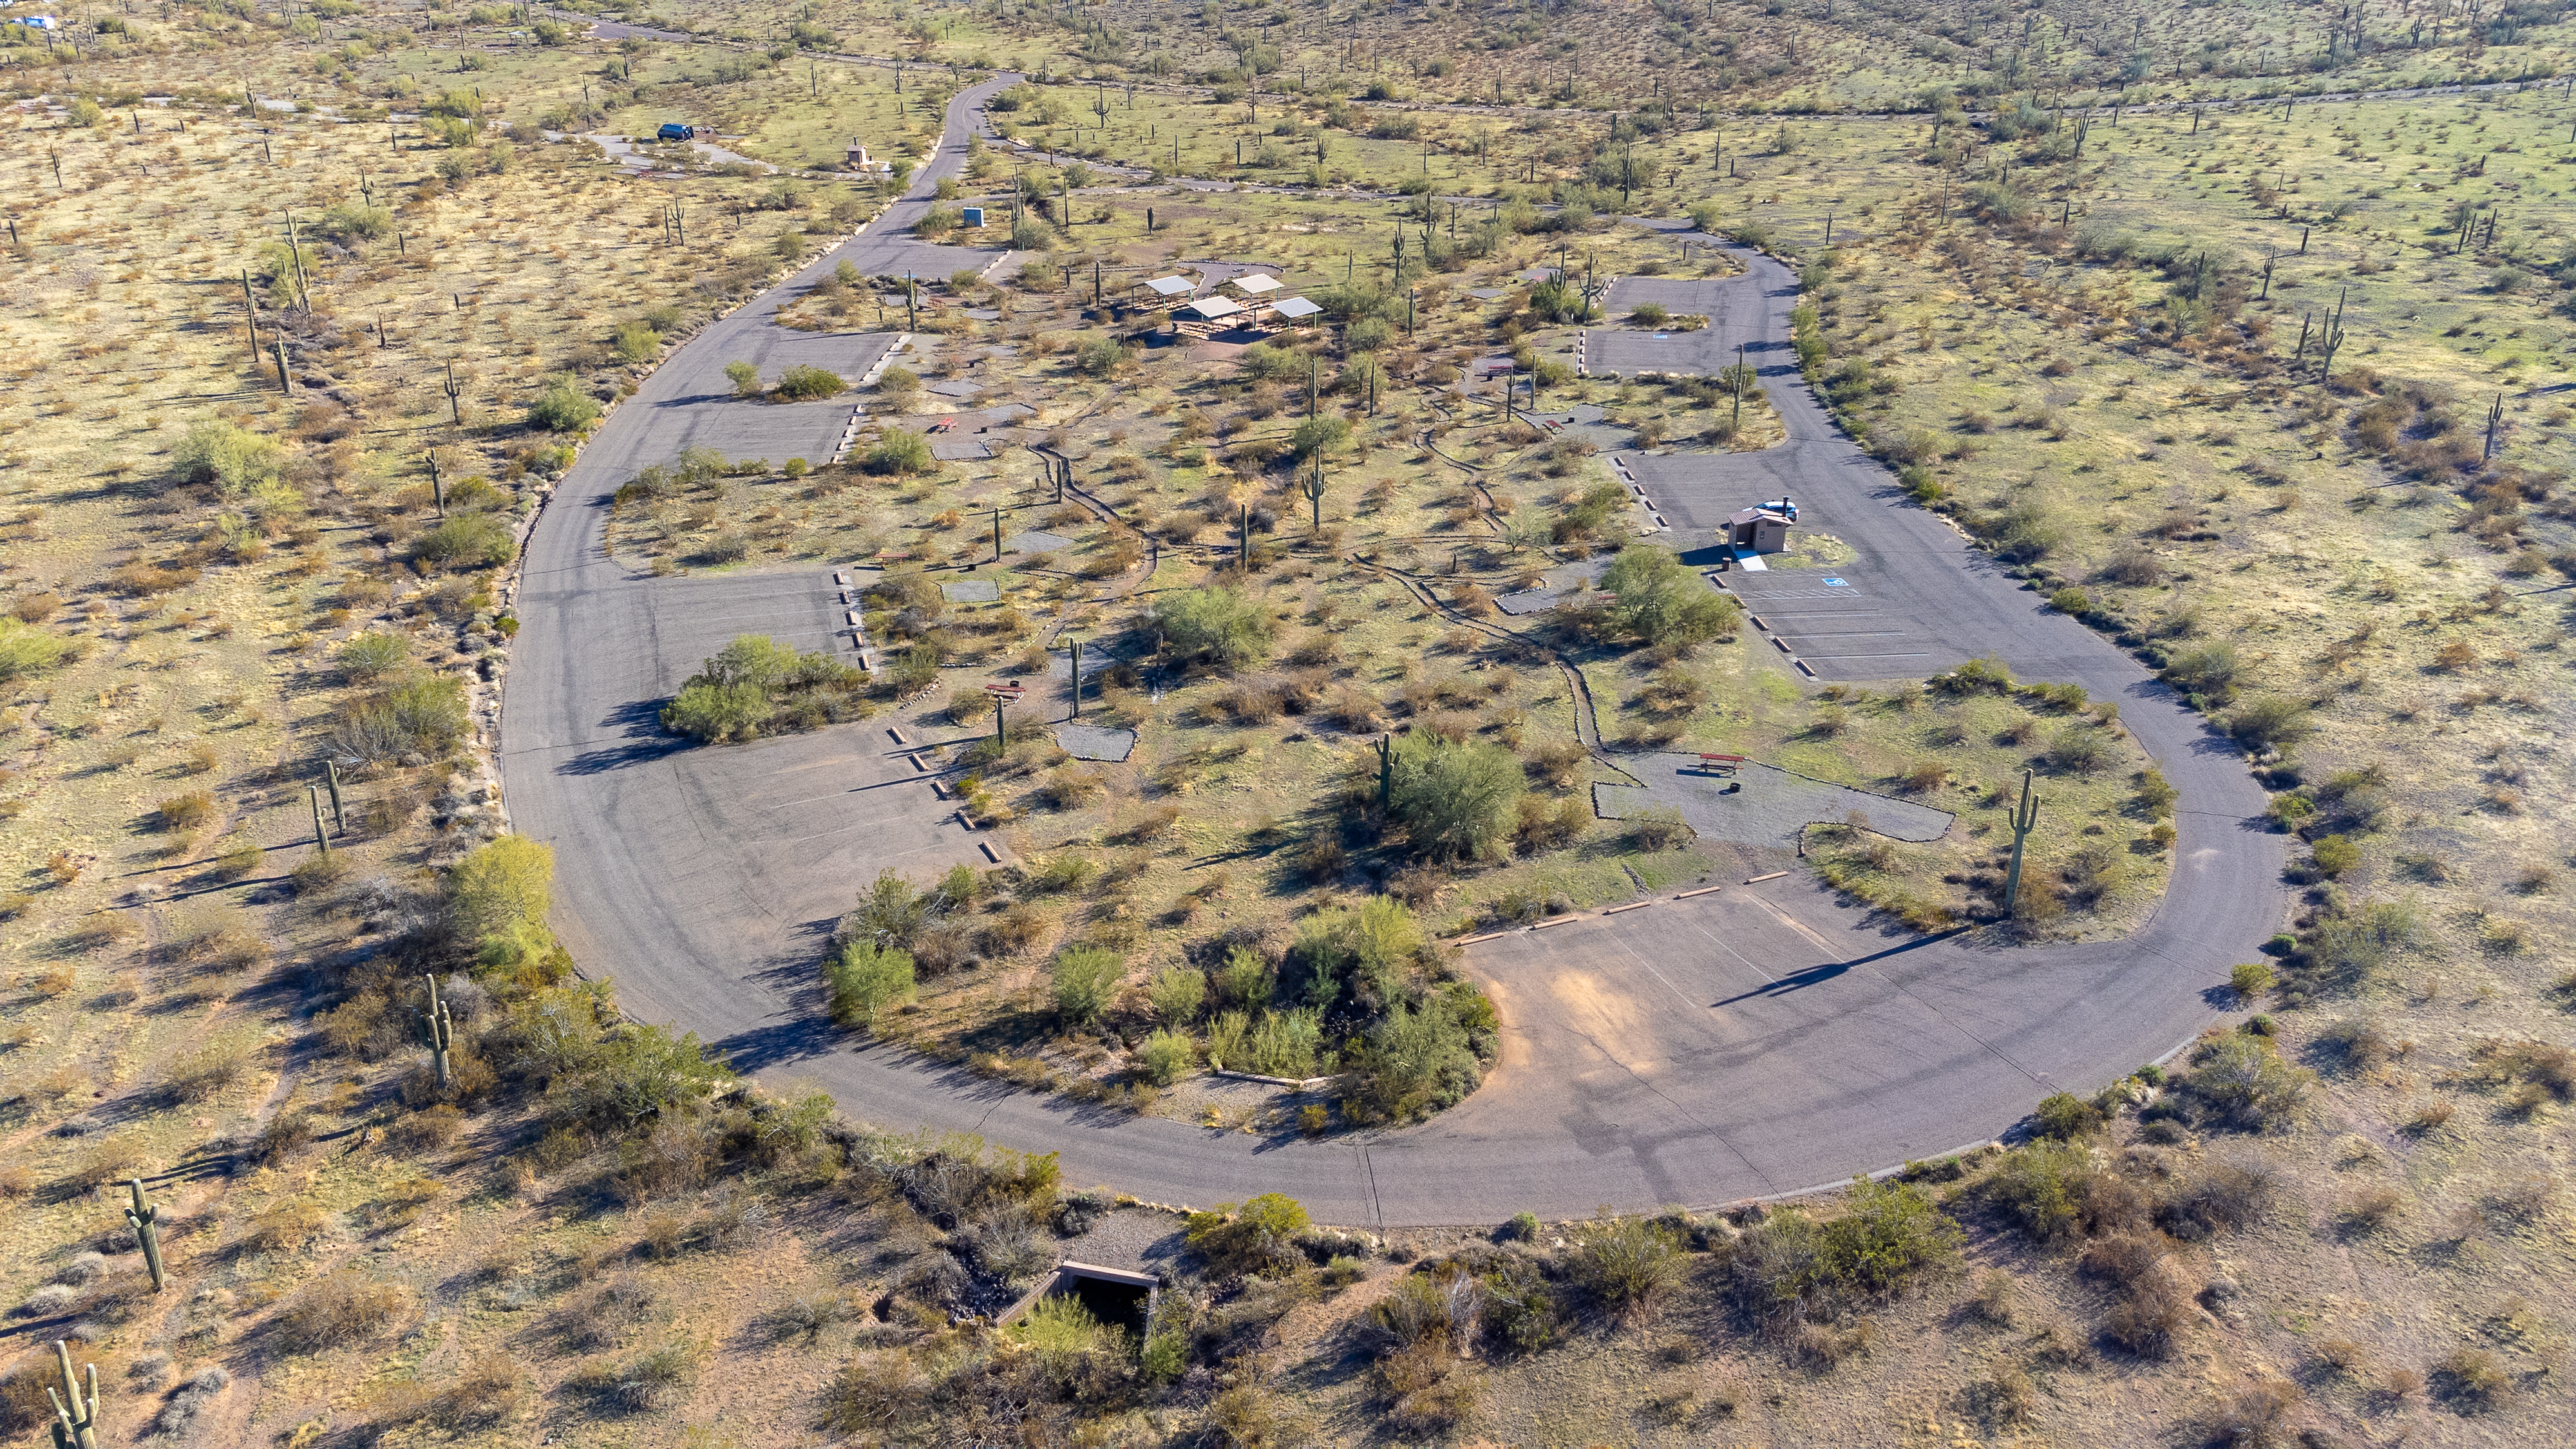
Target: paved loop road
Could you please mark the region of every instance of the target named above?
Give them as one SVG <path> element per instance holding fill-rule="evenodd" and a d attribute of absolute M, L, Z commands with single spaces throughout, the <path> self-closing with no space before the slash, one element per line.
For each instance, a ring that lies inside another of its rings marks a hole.
<path fill-rule="evenodd" d="M 1734 339 L 1763 345 L 1766 384 L 1788 421 L 1790 442 L 1756 457 L 1630 458 L 1657 505 L 1695 520 L 1789 486 L 1809 523 L 1854 544 L 1853 578 L 1941 658 L 1993 651 L 2027 675 L 2075 681 L 2123 703 L 2124 718 L 2182 792 L 2175 883 L 2147 928 L 2123 942 L 1996 951 L 1890 934 L 1801 880 L 1783 878 L 1470 946 L 1469 966 L 1492 987 L 1507 1020 L 1503 1059 L 1482 1091 L 1426 1126 L 1330 1139 L 1215 1132 L 1038 1097 L 839 1036 L 822 1026 L 809 980 L 829 921 L 881 864 L 921 871 L 975 856 L 879 725 L 857 725 L 731 750 L 675 749 L 648 712 L 738 622 L 821 646 L 843 607 L 827 573 L 646 580 L 605 557 L 604 494 L 721 414 L 721 364 L 767 338 L 776 292 L 718 324 L 663 365 L 587 450 L 530 539 L 503 728 L 504 774 L 516 828 L 558 846 L 558 925 L 586 972 L 613 976 L 630 1013 L 695 1031 L 768 1079 L 827 1088 L 851 1115 L 884 1127 L 979 1131 L 1004 1146 L 1063 1152 L 1067 1180 L 1193 1205 L 1285 1190 L 1325 1221 L 1349 1224 L 1487 1223 L 1524 1209 L 1553 1217 L 1796 1191 L 1994 1135 L 2055 1086 L 2087 1089 L 2180 1043 L 2213 1015 L 2208 994 L 2283 918 L 2279 847 L 2238 758 L 2118 652 L 2012 586 L 1936 519 L 1897 500 L 1892 479 L 1834 430 L 1787 363 L 1787 269 L 1756 257 L 1746 278 L 1712 285 L 1708 355 L 1732 361 Z M 939 252 L 898 235 L 960 158 L 973 106 L 1006 76 L 958 96 L 942 151 L 894 213 L 841 252 L 869 272 L 953 270 Z"/>

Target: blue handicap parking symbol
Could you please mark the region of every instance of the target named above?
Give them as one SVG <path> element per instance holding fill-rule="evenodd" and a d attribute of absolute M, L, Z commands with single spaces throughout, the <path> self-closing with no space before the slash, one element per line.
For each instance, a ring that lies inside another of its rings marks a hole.
<path fill-rule="evenodd" d="M 1827 586 L 1840 587 L 1848 585 L 1846 580 L 1834 577 L 1827 577 L 1822 582 Z"/>

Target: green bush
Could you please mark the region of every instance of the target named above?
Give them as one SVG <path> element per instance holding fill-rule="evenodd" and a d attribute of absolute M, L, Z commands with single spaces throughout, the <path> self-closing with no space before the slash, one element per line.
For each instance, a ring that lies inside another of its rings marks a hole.
<path fill-rule="evenodd" d="M 1347 446 L 1352 436 L 1352 427 L 1346 419 L 1334 414 L 1319 414 L 1299 421 L 1291 436 L 1291 448 L 1295 457 L 1302 460 L 1319 453 L 1334 454 Z"/>
<path fill-rule="evenodd" d="M 737 396 L 754 397 L 761 393 L 760 374 L 757 364 L 746 360 L 735 360 L 725 364 L 724 371 Z"/>
<path fill-rule="evenodd" d="M 465 736 L 469 722 L 462 681 L 448 675 L 401 680 L 367 697 L 339 715 L 331 736 L 334 752 L 367 761 L 396 760 L 415 755 L 443 759 Z"/>
<path fill-rule="evenodd" d="M 1076 367 L 1084 374 L 1097 377 L 1112 377 L 1122 369 L 1128 360 L 1127 350 L 1115 336 L 1101 336 L 1084 339 L 1075 351 Z"/>
<path fill-rule="evenodd" d="M 890 428 L 869 447 L 862 460 L 865 471 L 882 475 L 913 475 L 935 471 L 937 464 L 926 435 L 906 429 Z"/>
<path fill-rule="evenodd" d="M 1346 997 L 1372 1016 L 1409 997 L 1426 940 L 1417 920 L 1401 901 L 1379 894 L 1355 908 L 1333 904 L 1303 917 L 1290 955 L 1304 976 L 1294 994 L 1312 1008 L 1330 1009 Z"/>
<path fill-rule="evenodd" d="M 2079 1144 L 2042 1138 L 2007 1154 L 1999 1168 L 1981 1187 L 1987 1198 L 2014 1216 L 2028 1233 L 2041 1242 L 2053 1242 L 2076 1231 L 2082 1223 L 2085 1205 L 2098 1170 L 2090 1149 Z"/>
<path fill-rule="evenodd" d="M 13 681 L 53 669 L 78 648 L 75 643 L 12 617 L 0 616 L 0 682 Z"/>
<path fill-rule="evenodd" d="M 2083 723 L 2068 723 L 2053 732 L 2041 758 L 2051 769 L 2068 774 L 2090 775 L 2102 769 L 2109 759 L 2109 746 L 2098 729 Z"/>
<path fill-rule="evenodd" d="M 2273 985 L 2274 974 L 2270 966 L 2259 961 L 2235 964 L 2231 969 L 2230 986 L 2239 1003 L 2252 1003 Z"/>
<path fill-rule="evenodd" d="M 756 739 L 774 711 L 765 690 L 745 684 L 723 684 L 691 680 L 660 714 L 664 728 L 711 744 Z"/>
<path fill-rule="evenodd" d="M 1111 1003 L 1126 966 L 1120 955 L 1103 946 L 1075 946 L 1058 953 L 1051 972 L 1051 991 L 1059 1015 L 1068 1026 L 1085 1026 L 1097 1021 Z"/>
<path fill-rule="evenodd" d="M 1171 1086 L 1196 1065 L 1197 1056 L 1195 1043 L 1186 1033 L 1167 1029 L 1159 1029 L 1147 1037 L 1140 1049 L 1139 1055 L 1147 1073 L 1158 1086 Z"/>
<path fill-rule="evenodd" d="M 2240 665 L 2235 645 L 2228 640 L 2208 641 L 2177 652 L 2168 658 L 2162 677 L 2185 692 L 2213 696 L 2223 700 L 2231 697 Z"/>
<path fill-rule="evenodd" d="M 2227 733 L 2248 746 L 2275 748 L 2295 741 L 2309 731 L 2311 707 L 2304 701 L 2280 694 L 2273 693 L 2255 696 L 2237 707 L 2225 720 Z"/>
<path fill-rule="evenodd" d="M 458 512 L 416 536 L 409 547 L 412 557 L 418 561 L 456 569 L 476 569 L 504 566 L 517 554 L 518 542 L 510 521 L 489 511 Z"/>
<path fill-rule="evenodd" d="M 2056 590 L 2049 596 L 2049 604 L 2052 609 L 2062 614 L 2081 617 L 2093 609 L 2093 600 L 2080 588 L 2067 587 Z"/>
<path fill-rule="evenodd" d="M 872 1026 L 879 1013 L 913 999 L 916 988 L 915 962 L 907 952 L 861 940 L 848 942 L 825 963 L 830 1015 L 843 1026 Z"/>
<path fill-rule="evenodd" d="M 1424 730 L 1413 730 L 1394 741 L 1389 794 L 1390 812 L 1405 828 L 1414 851 L 1439 858 L 1490 858 L 1508 845 L 1524 786 L 1524 773 L 1515 755 L 1500 746 L 1479 741 L 1455 742 Z"/>
<path fill-rule="evenodd" d="M 794 365 L 785 369 L 772 391 L 774 396 L 786 401 L 802 401 L 826 399 L 838 395 L 847 389 L 847 384 L 841 376 L 822 368 L 806 365 Z"/>
<path fill-rule="evenodd" d="M 1572 1266 L 1577 1281 L 1598 1299 L 1618 1311 L 1642 1310 L 1678 1282 L 1682 1271 L 1681 1245 L 1672 1229 L 1657 1220 L 1633 1217 L 1605 1217 L 1577 1230 Z"/>
<path fill-rule="evenodd" d="M 1236 364 L 1240 375 L 1249 380 L 1264 381 L 1285 377 L 1300 370 L 1300 360 L 1293 351 L 1265 342 L 1252 344 L 1236 357 Z"/>
<path fill-rule="evenodd" d="M 2238 1032 L 2221 1036 L 2201 1046 L 2182 1086 L 2209 1120 L 2244 1131 L 2281 1131 L 2296 1121 L 2304 1111 L 2315 1082 L 2315 1073 L 2283 1063 L 2264 1037 Z"/>
<path fill-rule="evenodd" d="M 554 432 L 579 432 L 586 429 L 600 417 L 601 405 L 569 374 L 557 374 L 548 381 L 527 409 L 528 426 Z"/>
<path fill-rule="evenodd" d="M 2341 834 L 2328 834 L 2311 843 L 2312 862 L 2317 873 L 2328 878 L 2338 877 L 2359 867 L 2361 860 L 2360 847 L 2354 842 Z"/>
<path fill-rule="evenodd" d="M 340 241 L 375 240 L 391 235 L 393 230 L 393 216 L 389 210 L 358 200 L 339 202 L 324 210 L 318 228 L 324 235 Z"/>
<path fill-rule="evenodd" d="M 921 380 L 918 374 L 910 369 L 897 366 L 890 366 L 881 371 L 875 386 L 878 391 L 898 399 L 903 399 L 920 387 Z"/>
<path fill-rule="evenodd" d="M 1361 1121 L 1400 1121 L 1423 1116 L 1457 1103 L 1480 1083 L 1483 1062 L 1493 1053 L 1498 1021 L 1492 1003 L 1469 982 L 1456 981 L 1424 997 L 1417 1007 L 1397 1001 L 1344 1059 L 1351 1087 L 1344 1103 L 1346 1113 Z"/>
<path fill-rule="evenodd" d="M 620 326 L 614 334 L 613 346 L 620 359 L 632 363 L 648 361 L 659 355 L 662 341 L 660 333 L 642 321 L 631 321 Z"/>
<path fill-rule="evenodd" d="M 1152 609 L 1166 649 L 1183 663 L 1211 663 L 1229 671 L 1250 667 L 1266 658 L 1273 643 L 1274 628 L 1268 613 L 1236 588 L 1204 586 L 1195 589 L 1167 591 L 1157 595 Z"/>
<path fill-rule="evenodd" d="M 206 418 L 192 424 L 172 453 L 172 472 L 179 483 L 194 485 L 213 484 L 226 498 L 255 493 L 279 482 L 286 455 L 277 442 L 219 418 Z"/>
<path fill-rule="evenodd" d="M 1876 1182 L 1855 1177 L 1842 1214 L 1821 1223 L 1794 1209 L 1776 1212 L 1734 1244 L 1728 1266 L 1739 1301 L 1774 1324 L 1833 1319 L 1867 1300 L 1888 1296 L 1956 1260 L 1963 1233 L 1920 1186 Z"/>
<path fill-rule="evenodd" d="M 1659 649 L 1685 651 L 1733 632 L 1739 625 L 1742 610 L 1734 599 L 1713 591 L 1668 550 L 1645 544 L 1633 544 L 1623 550 L 1602 577 L 1601 587 L 1615 597 L 1614 615 L 1623 629 L 1635 639 Z"/>
<path fill-rule="evenodd" d="M 2101 1126 L 2104 1116 L 2090 1104 L 2068 1092 L 2061 1091 L 2049 1095 L 2039 1103 L 2033 1114 L 2035 1131 L 2040 1135 L 2054 1139 L 2071 1140 L 2089 1135 Z"/>
<path fill-rule="evenodd" d="M 1290 1269 L 1305 1260 L 1294 1240 L 1311 1229 L 1311 1221 L 1299 1202 L 1282 1194 L 1267 1192 L 1239 1205 L 1227 1203 L 1188 1216 L 1184 1234 L 1188 1246 L 1217 1270 L 1242 1274 Z"/>
<path fill-rule="evenodd" d="M 554 944 L 543 920 L 550 907 L 554 858 L 551 846 L 513 834 L 499 836 L 468 853 L 448 872 L 447 889 L 450 919 L 458 935 L 498 963 L 514 963 L 531 952 L 543 956 Z"/>
<path fill-rule="evenodd" d="M 741 635 L 704 663 L 660 716 L 665 728 L 701 741 L 719 743 L 757 738 L 773 720 L 785 720 L 791 728 L 809 728 L 850 716 L 859 709 L 857 693 L 866 680 L 866 674 L 819 651 L 801 654 L 767 635 Z"/>
<path fill-rule="evenodd" d="M 1167 968 L 1156 976 L 1148 988 L 1148 995 L 1160 1018 L 1170 1027 L 1185 1028 L 1197 1019 L 1206 999 L 1206 979 L 1203 973 L 1191 967 L 1176 965 Z"/>

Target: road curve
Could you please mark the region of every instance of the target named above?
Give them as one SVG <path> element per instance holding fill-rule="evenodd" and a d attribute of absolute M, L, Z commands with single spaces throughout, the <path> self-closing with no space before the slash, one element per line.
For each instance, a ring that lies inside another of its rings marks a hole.
<path fill-rule="evenodd" d="M 2279 838 L 2262 830 L 2260 796 L 2235 752 L 2114 647 L 2042 606 L 1939 520 L 1903 501 L 1892 476 L 1856 450 L 1787 367 L 1766 369 L 1790 441 L 1759 458 L 1932 620 L 1963 652 L 1999 654 L 2027 676 L 2073 681 L 2123 704 L 2123 719 L 2181 792 L 2173 884 L 2147 926 L 2121 942 L 2000 950 L 1895 937 L 1809 883 L 1790 879 L 1473 946 L 1469 963 L 1507 1006 L 1504 1062 L 1481 1091 L 1428 1125 L 1323 1139 L 1203 1129 L 1039 1096 L 832 1033 L 818 1022 L 809 985 L 813 953 L 752 951 L 686 919 L 673 902 L 716 922 L 756 918 L 757 868 L 638 843 L 584 788 L 634 755 L 664 756 L 625 656 L 648 651 L 666 591 L 702 582 L 646 580 L 606 557 L 604 494 L 688 435 L 688 419 L 724 405 L 710 374 L 761 337 L 776 291 L 712 327 L 673 357 L 608 421 L 538 522 L 527 550 L 502 728 L 503 773 L 515 829 L 559 846 L 558 927 L 586 972 L 613 975 L 630 1013 L 694 1031 L 764 1078 L 827 1089 L 850 1116 L 891 1129 L 971 1130 L 1007 1147 L 1062 1152 L 1066 1177 L 1154 1200 L 1204 1204 L 1276 1189 L 1300 1197 L 1319 1220 L 1358 1226 L 1485 1222 L 1527 1209 L 1552 1218 L 1678 1202 L 1697 1207 L 1815 1187 L 1996 1135 L 2049 1089 L 2088 1089 L 2181 1043 L 2210 1020 L 2225 971 L 2278 927 L 2285 907 Z M 958 96 L 941 149 L 904 202 L 848 248 L 870 272 L 918 261 L 898 235 L 961 158 L 974 106 L 1006 76 Z M 1757 257 L 1711 315 L 1721 337 L 1784 343 L 1794 283 L 1779 263 Z M 1610 970 L 1653 974 L 1693 1008 L 1643 1023 L 1582 1016 L 1568 980 Z M 713 754 L 751 773 L 765 748 L 866 754 L 864 726 Z M 726 802 L 708 798 L 656 819 L 655 831 L 687 831 Z M 1660 1056 L 1641 1061 L 1621 1032 L 1651 1037 Z"/>

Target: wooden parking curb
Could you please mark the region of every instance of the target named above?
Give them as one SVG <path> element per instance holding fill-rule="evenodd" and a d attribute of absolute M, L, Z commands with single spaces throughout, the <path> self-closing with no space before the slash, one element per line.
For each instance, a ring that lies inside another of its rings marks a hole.
<path fill-rule="evenodd" d="M 1606 916 L 1642 908 L 1657 903 L 1651 900 L 1645 900 L 1631 903 L 1603 910 L 1600 914 Z"/>
<path fill-rule="evenodd" d="M 1568 915 L 1540 921 L 1534 923 L 1526 929 L 1535 931 L 1573 922 L 1583 918 L 1576 916 Z"/>
<path fill-rule="evenodd" d="M 1725 888 L 1721 886 L 1709 886 L 1678 894 L 1673 899 L 1677 901 L 1690 899 L 1695 897 L 1717 892 Z"/>
<path fill-rule="evenodd" d="M 1778 871 L 1750 878 L 1744 883 L 1749 885 L 1786 877 L 1790 873 L 1786 871 Z"/>

